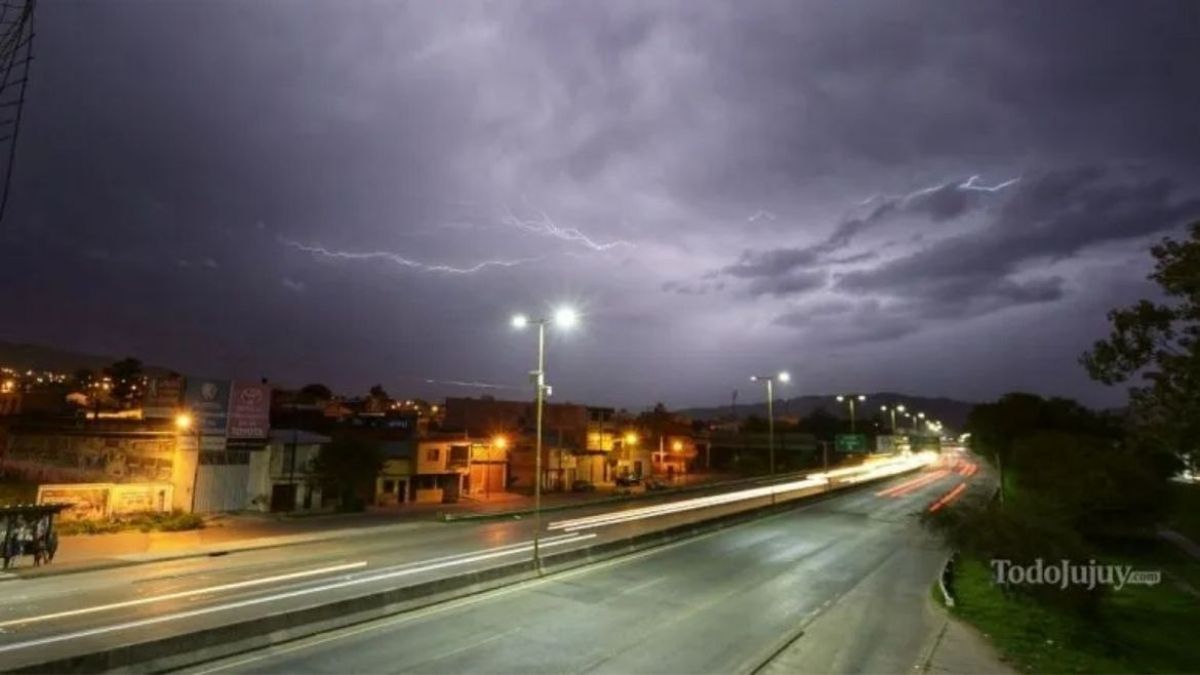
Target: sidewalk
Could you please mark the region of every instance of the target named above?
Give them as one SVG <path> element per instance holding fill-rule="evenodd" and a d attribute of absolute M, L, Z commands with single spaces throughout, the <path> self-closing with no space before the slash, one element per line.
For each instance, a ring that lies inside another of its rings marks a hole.
<path fill-rule="evenodd" d="M 943 624 L 930 652 L 923 663 L 922 672 L 933 673 L 945 673 L 969 675 L 978 674 L 1012 674 L 1018 672 L 1005 662 L 1004 662 L 989 641 L 973 627 L 954 617 L 943 606 L 936 609 L 941 615 Z"/>

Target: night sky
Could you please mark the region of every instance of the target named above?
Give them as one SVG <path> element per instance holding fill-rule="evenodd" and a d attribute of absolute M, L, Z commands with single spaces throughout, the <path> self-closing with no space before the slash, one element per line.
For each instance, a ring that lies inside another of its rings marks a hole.
<path fill-rule="evenodd" d="M 569 301 L 585 315 L 580 329 L 550 338 L 549 377 L 557 399 L 637 406 L 721 404 L 736 386 L 744 403 L 762 398 L 746 376 L 786 368 L 795 379 L 781 395 L 884 390 L 981 400 L 1014 389 L 1079 397 L 1090 404 L 1117 405 L 1124 393 L 1091 384 L 1075 359 L 1106 330 L 1106 309 L 1150 294 L 1148 245 L 1200 215 L 1200 3 L 1194 2 L 625 2 L 170 2 L 43 2 L 10 209 L 0 230 L 0 338 L 144 359 L 195 373 L 270 378 L 285 385 L 319 381 L 350 392 L 380 381 L 395 395 L 527 395 L 535 340 L 508 327 L 513 311 L 544 312 Z"/>

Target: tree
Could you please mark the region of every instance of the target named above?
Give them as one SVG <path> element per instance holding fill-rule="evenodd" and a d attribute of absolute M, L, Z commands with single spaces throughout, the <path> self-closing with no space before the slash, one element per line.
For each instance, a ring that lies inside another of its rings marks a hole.
<path fill-rule="evenodd" d="M 799 422 L 799 429 L 816 437 L 823 440 L 832 440 L 842 427 L 842 422 L 823 408 L 817 408 Z"/>
<path fill-rule="evenodd" d="M 345 510 L 360 510 L 366 499 L 373 493 L 375 481 L 383 465 L 383 455 L 377 445 L 358 439 L 337 439 L 322 448 L 312 467 L 325 491 L 339 496 L 341 507 Z"/>
<path fill-rule="evenodd" d="M 392 401 L 389 395 L 381 384 L 375 384 L 370 389 L 366 403 L 366 407 L 369 412 L 376 413 L 385 412 L 389 407 Z"/>
<path fill-rule="evenodd" d="M 300 392 L 301 396 L 309 400 L 316 401 L 330 401 L 333 397 L 332 391 L 326 385 L 318 383 L 310 383 L 301 388 Z"/>
<path fill-rule="evenodd" d="M 1142 300 L 1131 307 L 1111 311 L 1108 316 L 1113 328 L 1108 338 L 1097 342 L 1080 360 L 1092 378 L 1107 385 L 1124 383 L 1139 376 L 1144 385 L 1130 388 L 1130 415 L 1138 442 L 1157 455 L 1156 460 L 1166 465 L 1162 455 L 1171 454 L 1195 467 L 1200 453 L 1200 220 L 1189 227 L 1190 239 L 1181 242 L 1166 237 L 1150 251 L 1156 262 L 1149 279 L 1158 284 L 1164 295 L 1163 301 Z"/>
<path fill-rule="evenodd" d="M 141 379 L 143 365 L 141 361 L 133 357 L 126 357 L 105 368 L 103 373 L 112 379 L 113 383 L 111 394 L 114 399 L 123 402 L 132 397 L 133 388 Z"/>

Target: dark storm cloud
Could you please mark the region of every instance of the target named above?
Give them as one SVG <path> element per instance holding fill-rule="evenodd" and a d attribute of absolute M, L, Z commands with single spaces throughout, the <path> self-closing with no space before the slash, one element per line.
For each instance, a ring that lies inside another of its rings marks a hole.
<path fill-rule="evenodd" d="M 851 245 L 856 237 L 897 219 L 921 217 L 937 222 L 948 221 L 982 207 L 999 192 L 1016 184 L 1020 179 L 1010 179 L 993 186 L 980 186 L 977 175 L 963 180 L 955 180 L 902 195 L 887 196 L 877 195 L 863 202 L 859 207 L 867 207 L 866 214 L 854 214 L 843 218 L 826 238 L 815 244 L 802 247 L 789 247 L 766 251 L 744 251 L 737 262 L 722 268 L 719 272 L 733 277 L 752 280 L 745 289 L 752 295 L 782 295 L 810 291 L 821 287 L 825 277 L 823 270 L 830 266 L 865 262 L 878 257 L 878 251 L 866 251 L 839 257 L 830 255 Z"/>
<path fill-rule="evenodd" d="M 1133 245 L 1188 213 L 1200 144 L 1200 57 L 1194 3 L 993 2 L 985 3 L 620 1 L 597 3 L 141 2 L 41 3 L 37 50 L 9 214 L 0 229 L 0 312 L 22 319 L 5 327 L 6 336 L 123 353 L 202 372 L 326 380 L 348 389 L 391 378 L 436 397 L 441 382 L 523 383 L 529 345 L 504 329 L 504 314 L 569 299 L 590 307 L 589 327 L 552 351 L 558 389 L 579 400 L 676 402 L 743 376 L 750 358 L 784 362 L 829 335 L 856 341 L 918 336 L 930 321 L 938 324 L 940 373 L 952 372 L 963 341 L 988 315 L 1019 304 L 1051 324 L 1093 287 L 1077 282 L 1093 244 Z M 869 372 L 894 372 L 898 381 L 920 383 L 932 369 L 876 345 L 852 356 Z M 836 389 L 846 372 L 808 358 L 811 381 Z M 945 374 L 923 382 L 947 393 L 984 386 Z M 1138 162 L 1126 174 L 1061 169 Z M 1072 323 L 1061 333 L 1084 347 L 1094 337 Z M 1061 371 L 1038 367 L 1046 383 L 1076 366 L 1065 361 Z"/>
<path fill-rule="evenodd" d="M 1093 166 L 1044 173 L 1024 181 L 998 212 L 996 219 L 981 231 L 951 236 L 909 255 L 887 262 L 873 269 L 847 273 L 838 280 L 837 287 L 845 291 L 927 296 L 940 301 L 957 297 L 967 301 L 974 295 L 991 295 L 1020 301 L 1044 301 L 1047 292 L 1026 292 L 1010 285 L 1007 277 L 1023 265 L 1039 260 L 1052 261 L 1073 256 L 1087 247 L 1109 242 L 1140 238 L 1177 227 L 1190 218 L 1200 217 L 1200 197 L 1182 191 L 1171 178 L 1148 178 Z"/>

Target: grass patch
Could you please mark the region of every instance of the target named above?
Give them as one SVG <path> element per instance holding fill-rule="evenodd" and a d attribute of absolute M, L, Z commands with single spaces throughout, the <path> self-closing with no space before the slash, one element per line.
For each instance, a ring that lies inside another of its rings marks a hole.
<path fill-rule="evenodd" d="M 165 513 L 151 512 L 99 520 L 61 521 L 55 526 L 61 536 L 105 534 L 134 530 L 143 532 L 162 531 L 168 532 L 201 529 L 206 525 L 201 515 L 177 511 Z"/>
<path fill-rule="evenodd" d="M 1023 672 L 1054 673 L 1163 673 L 1200 672 L 1200 650 L 1195 649 L 1195 627 L 1200 625 L 1200 602 L 1164 575 L 1163 582 L 1156 586 L 1129 586 L 1105 595 L 1097 617 L 1087 618 L 1069 610 L 1051 607 L 1024 596 L 1003 594 L 992 582 L 992 570 L 979 558 L 963 557 L 956 568 L 954 591 L 957 603 L 953 612 L 986 634 L 1010 663 Z M 1196 562 L 1175 560 L 1157 561 L 1157 552 L 1126 560 L 1138 569 L 1179 569 L 1190 566 L 1189 576 L 1195 573 Z"/>

